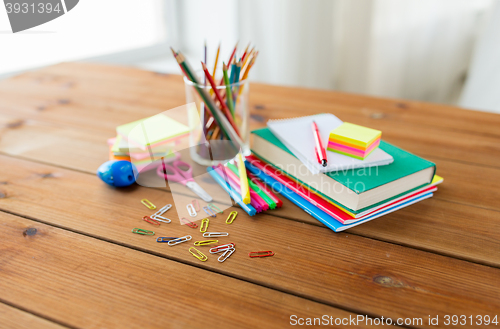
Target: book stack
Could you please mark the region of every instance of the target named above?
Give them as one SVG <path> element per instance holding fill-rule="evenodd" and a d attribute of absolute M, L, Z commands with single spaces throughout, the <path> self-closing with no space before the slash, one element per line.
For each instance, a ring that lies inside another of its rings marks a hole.
<path fill-rule="evenodd" d="M 436 168 L 435 164 L 381 140 L 377 149 L 390 156 L 392 160 L 387 164 L 373 164 L 374 151 L 363 160 L 358 160 L 336 153 L 328 152 L 328 165 L 332 165 L 330 155 L 346 157 L 345 161 L 351 160 L 365 162 L 365 166 L 357 162 L 351 162 L 352 168 L 344 167 L 340 170 L 315 173 L 306 169 L 304 164 L 285 144 L 278 136 L 280 130 L 272 127 L 279 132 L 274 133 L 271 129 L 266 127 L 252 132 L 253 136 L 252 156 L 247 157 L 247 167 L 251 172 L 317 219 L 336 232 L 342 231 L 431 197 L 443 179 L 435 174 Z M 307 139 L 306 134 L 311 134 L 308 124 L 313 120 L 318 123 L 322 120 L 316 116 L 291 119 L 293 125 L 298 126 L 303 123 L 303 137 L 299 131 L 295 129 L 295 139 Z M 332 129 L 322 130 L 321 137 L 326 142 Z M 314 144 L 309 142 L 310 156 L 313 160 Z M 304 146 L 294 144 L 294 152 Z M 286 119 L 278 123 L 281 125 L 287 125 Z M 321 114 L 324 120 L 329 114 Z"/>
<path fill-rule="evenodd" d="M 150 169 L 148 165 L 159 159 L 170 160 L 174 160 L 176 157 L 173 151 L 175 147 L 181 140 L 189 134 L 189 128 L 162 113 L 157 115 L 121 125 L 116 128 L 117 136 L 108 140 L 108 144 L 110 148 L 110 160 L 125 160 L 130 161 L 135 165 L 139 172 L 143 170 Z"/>

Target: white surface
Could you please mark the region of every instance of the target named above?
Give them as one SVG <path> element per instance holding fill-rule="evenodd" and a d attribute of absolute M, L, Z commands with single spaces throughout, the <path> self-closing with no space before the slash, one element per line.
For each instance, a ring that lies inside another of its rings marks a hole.
<path fill-rule="evenodd" d="M 311 125 L 314 120 L 319 129 L 323 146 L 327 147 L 330 132 L 344 122 L 332 114 L 319 114 L 317 115 L 281 120 L 270 120 L 267 125 L 276 137 L 292 151 L 292 153 L 314 174 L 349 169 L 360 168 L 377 165 L 385 165 L 393 162 L 393 157 L 379 148 L 375 150 L 364 160 L 360 160 L 334 152 L 326 151 L 328 160 L 328 164 L 325 168 L 317 162 L 317 158 L 314 152 L 316 146 Z"/>
<path fill-rule="evenodd" d="M 473 58 L 469 74 L 459 105 L 464 107 L 500 113 L 500 15 L 500 2 L 497 1 L 493 12 L 476 47 Z"/>

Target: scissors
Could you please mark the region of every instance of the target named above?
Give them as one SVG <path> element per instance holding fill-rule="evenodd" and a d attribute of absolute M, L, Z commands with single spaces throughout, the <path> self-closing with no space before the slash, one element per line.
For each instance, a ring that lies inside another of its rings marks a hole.
<path fill-rule="evenodd" d="M 205 190 L 194 181 L 192 174 L 193 169 L 191 165 L 187 163 L 180 160 L 176 160 L 170 164 L 166 164 L 164 163 L 157 168 L 157 172 L 158 176 L 166 179 L 170 182 L 177 182 L 182 184 L 190 189 L 203 200 L 206 202 L 211 202 L 212 198 Z"/>

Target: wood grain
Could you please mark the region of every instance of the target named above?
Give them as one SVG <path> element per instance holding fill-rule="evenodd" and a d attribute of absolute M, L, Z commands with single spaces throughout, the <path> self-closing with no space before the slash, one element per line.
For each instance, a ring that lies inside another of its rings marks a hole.
<path fill-rule="evenodd" d="M 73 138 L 75 143 L 113 137 L 115 126 L 185 104 L 183 83 L 180 76 L 159 74 L 126 68 L 110 68 L 92 64 L 61 64 L 56 66 L 25 74 L 0 84 L 0 95 L 3 101 L 0 111 L 9 118 L 3 118 L 7 129 L 3 132 L 9 135 L 11 152 L 35 159 L 41 159 L 31 152 L 17 150 L 24 142 L 12 143 L 24 134 L 32 135 L 30 131 L 35 126 L 55 125 L 59 130 L 51 132 L 50 136 L 60 136 L 52 139 L 51 147 L 58 149 L 62 147 L 67 155 L 76 155 L 78 149 L 68 150 L 65 144 L 71 134 L 65 130 L 80 131 L 82 136 Z M 419 155 L 432 156 L 458 161 L 500 167 L 500 151 L 498 127 L 500 120 L 496 114 L 468 111 L 453 107 L 397 100 L 387 100 L 370 97 L 323 91 L 252 84 L 251 100 L 252 116 L 251 129 L 263 126 L 268 119 L 285 118 L 325 112 L 334 113 L 342 119 L 382 130 L 384 139 Z M 105 152 L 105 143 L 96 143 L 93 148 L 100 154 Z M 48 144 L 45 138 L 41 146 Z M 466 159 L 463 155 L 464 151 L 469 155 Z M 64 159 L 57 160 L 65 165 Z M 5 150 L 5 143 L 0 150 Z"/>
<path fill-rule="evenodd" d="M 88 328 L 182 328 L 192 327 L 274 328 L 287 326 L 290 322 L 290 315 L 294 314 L 300 317 L 321 317 L 326 314 L 335 318 L 355 316 L 348 312 L 225 276 L 84 236 L 11 215 L 0 213 L 0 232 L 2 256 L 0 263 L 2 299 L 19 304 L 30 311 L 45 315 L 73 327 Z M 0 316 L 1 320 L 7 322 L 9 318 Z M 184 247 L 183 253 L 189 254 Z"/>
<path fill-rule="evenodd" d="M 336 234 L 328 229 L 267 215 L 250 218 L 240 211 L 233 225 L 224 224 L 225 217 L 210 220 L 210 230 L 230 233 L 229 238 L 222 238 L 220 242 L 235 242 L 239 250 L 223 265 L 213 261 L 201 263 L 188 254 L 184 247 L 169 247 L 156 243 L 153 237 L 138 236 L 130 233 L 132 227 L 152 228 L 139 219 L 148 212 L 138 201 L 145 197 L 157 204 L 172 203 L 171 193 L 139 187 L 118 190 L 112 189 L 99 182 L 97 177 L 60 168 L 18 160 L 3 156 L 0 162 L 0 181 L 5 183 L 0 187 L 5 197 L 0 200 L 0 209 L 86 234 L 100 239 L 165 257 L 293 294 L 329 305 L 340 305 L 357 313 L 396 318 L 437 314 L 442 316 L 451 312 L 465 314 L 497 313 L 500 309 L 500 287 L 492 283 L 500 280 L 500 270 L 379 241 L 345 233 Z M 155 227 L 156 236 L 181 236 L 192 233 L 193 240 L 202 239 L 200 232 L 175 223 Z M 273 250 L 276 254 L 272 259 L 248 259 L 247 252 L 258 250 Z M 13 173 L 3 168 L 19 168 Z"/>
<path fill-rule="evenodd" d="M 42 318 L 36 316 L 32 314 L 18 309 L 2 303 L 0 303 L 0 328 L 5 329 L 32 329 L 36 328 L 45 329 L 61 329 L 66 327 L 60 325 Z"/>

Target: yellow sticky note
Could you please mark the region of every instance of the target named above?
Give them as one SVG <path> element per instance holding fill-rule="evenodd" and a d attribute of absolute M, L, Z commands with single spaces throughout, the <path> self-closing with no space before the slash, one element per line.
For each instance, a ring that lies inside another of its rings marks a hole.
<path fill-rule="evenodd" d="M 381 137 L 381 131 L 365 127 L 350 123 L 344 122 L 343 124 L 330 132 L 329 140 L 339 140 L 343 142 L 366 148 L 371 144 L 377 139 Z"/>

